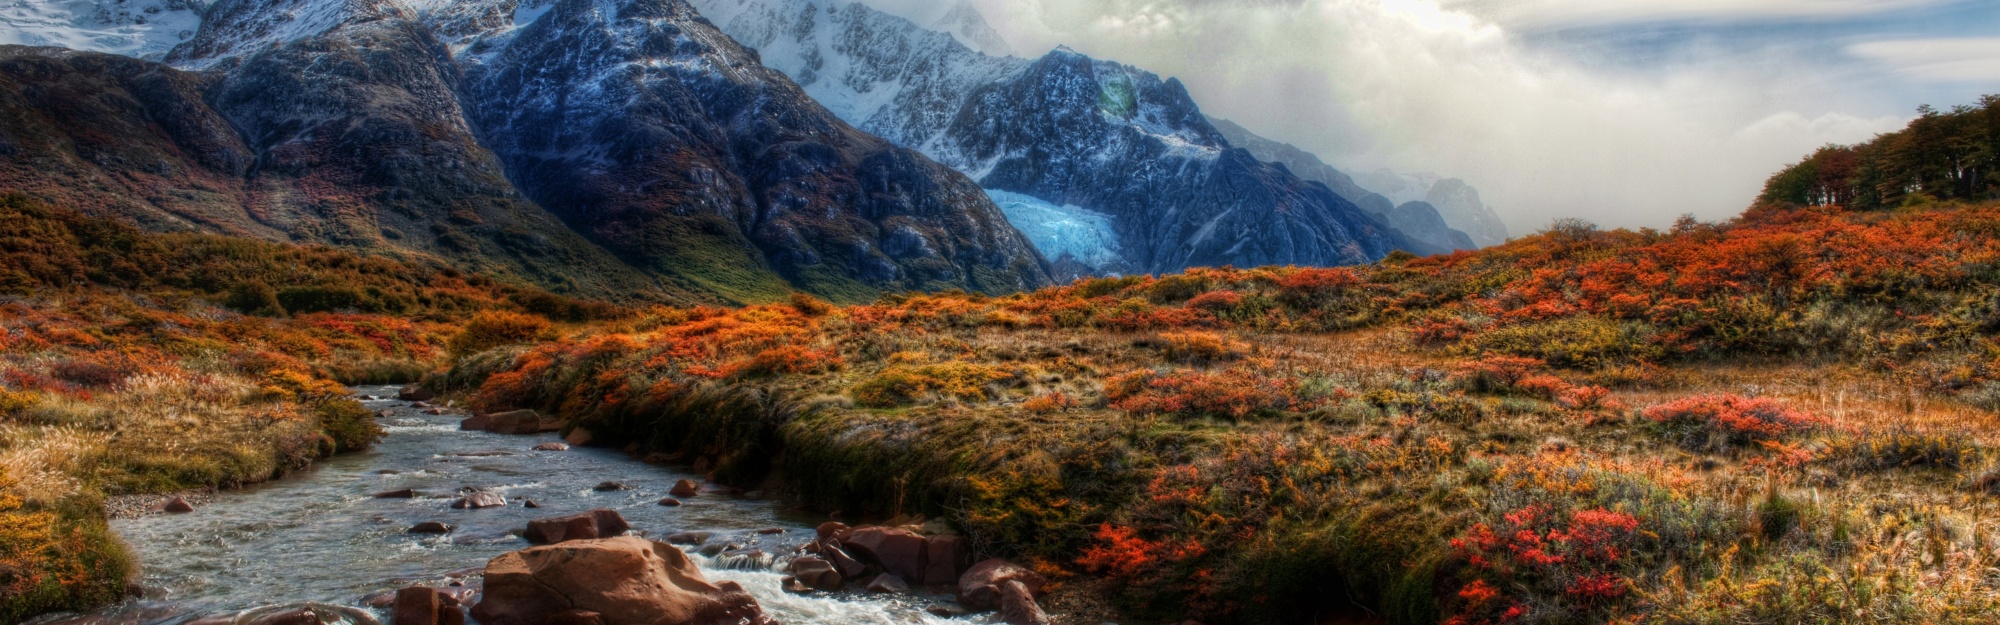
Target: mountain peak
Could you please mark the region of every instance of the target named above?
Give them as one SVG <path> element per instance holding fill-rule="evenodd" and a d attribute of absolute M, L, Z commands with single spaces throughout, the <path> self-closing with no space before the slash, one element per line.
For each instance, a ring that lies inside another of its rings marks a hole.
<path fill-rule="evenodd" d="M 981 11 L 968 0 L 959 0 L 945 15 L 932 23 L 931 29 L 950 34 L 961 43 L 974 50 L 986 55 L 1003 57 L 1014 55 L 1014 50 L 998 32 L 992 28 Z"/>

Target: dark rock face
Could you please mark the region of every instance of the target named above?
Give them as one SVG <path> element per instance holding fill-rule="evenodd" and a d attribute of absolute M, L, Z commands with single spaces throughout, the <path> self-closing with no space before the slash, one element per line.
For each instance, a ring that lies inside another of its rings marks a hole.
<path fill-rule="evenodd" d="M 682 0 L 562 0 L 468 76 L 467 100 L 476 103 L 478 122 L 527 194 L 625 259 L 650 270 L 698 283 L 742 273 L 714 289 L 750 291 L 768 289 L 750 270 L 770 270 L 812 290 L 837 293 L 884 289 L 959 287 L 988 291 L 1014 291 L 1049 283 L 1043 263 L 975 184 L 916 153 L 856 131 L 817 104 L 783 75 L 759 65 L 757 55 L 713 28 Z"/>
<path fill-rule="evenodd" d="M 49 49 L 0 49 L 0 185 L 157 229 L 202 231 L 432 256 L 466 269 L 517 276 L 555 291 L 630 301 L 747 301 L 777 299 L 794 287 L 840 299 L 865 299 L 885 290 L 958 288 L 1006 293 L 1050 284 L 1046 264 L 975 183 L 921 155 L 850 128 L 677 0 L 565 0 L 519 25 L 512 0 L 452 0 L 421 12 L 387 0 L 223 0 L 208 12 L 200 33 L 167 55 L 181 69 L 132 59 Z"/>
<path fill-rule="evenodd" d="M 1434 206 L 1426 202 L 1408 202 L 1378 216 L 1381 220 L 1416 240 L 1434 247 L 1449 251 L 1478 249 L 1478 245 L 1467 235 L 1451 228 L 1442 217 Z"/>

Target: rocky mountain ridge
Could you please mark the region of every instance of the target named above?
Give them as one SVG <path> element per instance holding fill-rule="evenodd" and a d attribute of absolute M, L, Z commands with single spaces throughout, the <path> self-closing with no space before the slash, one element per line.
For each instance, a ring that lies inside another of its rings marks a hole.
<path fill-rule="evenodd" d="M 960 174 L 846 125 L 678 0 L 563 1 L 529 5 L 507 0 L 408 3 L 397 0 L 225 0 L 209 10 L 202 31 L 164 56 L 176 66 L 49 48 L 8 48 L 0 65 L 0 123 L 0 183 L 95 213 L 118 215 L 154 227 L 339 244 L 394 254 L 430 254 L 574 293 L 618 299 L 757 301 L 778 298 L 792 288 L 852 301 L 890 290 L 955 288 L 1005 293 L 1049 284 L 1045 263 L 982 192 Z M 73 102 L 111 102 L 81 115 L 64 107 Z"/>

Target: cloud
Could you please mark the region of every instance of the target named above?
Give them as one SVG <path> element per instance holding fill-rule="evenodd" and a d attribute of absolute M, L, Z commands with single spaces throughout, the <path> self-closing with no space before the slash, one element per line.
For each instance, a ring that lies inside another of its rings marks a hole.
<path fill-rule="evenodd" d="M 1451 8 L 1468 11 L 1512 28 L 1544 28 L 1568 26 L 1677 21 L 1732 21 L 1750 19 L 1809 19 L 1842 18 L 1902 11 L 1949 4 L 1958 0 L 1444 0 Z"/>
<path fill-rule="evenodd" d="M 1949 38 L 1873 41 L 1847 47 L 1848 54 L 1882 63 L 1899 72 L 1920 80 L 1936 82 L 2000 82 L 2000 38 Z"/>
<path fill-rule="evenodd" d="M 1351 172 L 1386 167 L 1464 178 L 1478 188 L 1516 232 L 1535 231 L 1557 217 L 1580 216 L 1608 226 L 1663 226 L 1682 213 L 1723 220 L 1747 207 L 1770 174 L 1825 143 L 1854 143 L 1902 125 L 1903 116 L 1851 114 L 1854 86 L 1817 70 L 1799 49 L 1689 60 L 1640 72 L 1606 71 L 1529 45 L 1501 22 L 1438 0 L 974 0 L 1015 48 L 1032 57 L 1059 44 L 1182 79 L 1207 112 L 1315 152 Z M 1833 4 L 1868 5 L 1860 0 L 1828 0 Z M 1656 7 L 1668 0 L 1629 0 Z M 1770 0 L 1767 8 L 1799 4 Z"/>

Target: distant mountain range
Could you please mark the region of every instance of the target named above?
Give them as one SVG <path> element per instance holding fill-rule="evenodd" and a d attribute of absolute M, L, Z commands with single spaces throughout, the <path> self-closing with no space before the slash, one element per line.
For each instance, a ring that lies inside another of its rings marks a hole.
<path fill-rule="evenodd" d="M 51 48 L 0 47 L 0 186 L 159 230 L 195 230 L 437 258 L 576 295 L 645 301 L 764 301 L 795 288 L 847 301 L 904 289 L 1011 292 L 1081 275 L 1175 272 L 1190 266 L 1363 263 L 1399 249 L 1431 254 L 1504 240 L 1505 228 L 1461 181 L 1399 181 L 1381 194 L 1302 151 L 1204 115 L 1178 81 L 1061 49 L 1034 60 L 1018 58 L 969 3 L 939 4 L 925 26 L 860 5 L 819 0 L 451 0 L 109 0 L 97 3 L 26 0 L 0 17 L 0 41 L 113 52 L 124 56 Z"/>
<path fill-rule="evenodd" d="M 1506 231 L 1474 195 L 1447 208 L 1389 202 L 1308 153 L 1205 116 L 1178 81 L 1062 48 L 1033 60 L 980 51 L 963 32 L 992 32 L 967 1 L 950 4 L 952 32 L 925 26 L 860 4 L 825 0 L 690 0 L 727 33 L 760 51 L 765 63 L 792 76 L 809 93 L 852 124 L 924 153 L 973 177 L 997 195 L 1004 210 L 1058 266 L 1094 272 L 1171 272 L 1192 265 L 1288 263 L 1325 265 L 1360 262 L 1397 248 L 1434 253 L 1505 241 Z M 1441 225 L 1460 217 L 1481 229 L 1477 238 Z"/>

